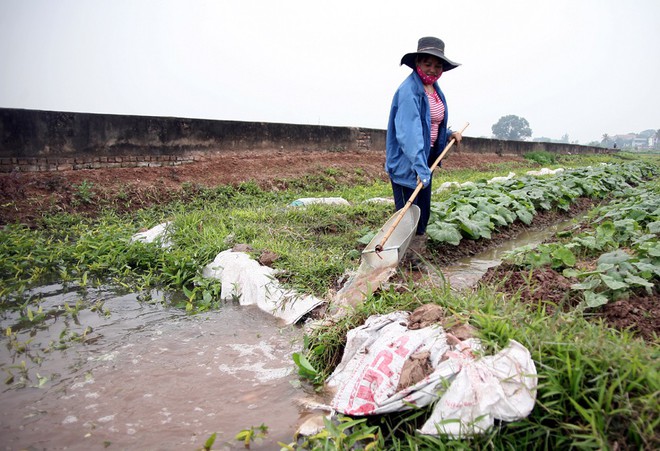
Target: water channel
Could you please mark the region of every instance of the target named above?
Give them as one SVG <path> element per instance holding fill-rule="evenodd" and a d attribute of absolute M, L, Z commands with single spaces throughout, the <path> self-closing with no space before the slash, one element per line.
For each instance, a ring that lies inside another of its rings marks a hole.
<path fill-rule="evenodd" d="M 152 292 L 146 300 L 134 294 L 120 294 L 107 287 L 83 290 L 52 283 L 29 293 L 39 297 L 43 312 L 60 312 L 48 316 L 39 329 L 22 329 L 16 314 L 6 314 L 0 320 L 3 333 L 0 349 L 0 366 L 6 379 L 0 398 L 0 449 L 13 450 L 144 449 L 157 450 L 200 449 L 211 434 L 218 433 L 214 449 L 244 449 L 243 444 L 233 438 L 240 430 L 264 424 L 269 428 L 264 442 L 251 445 L 251 449 L 279 449 L 277 441 L 290 442 L 298 426 L 308 414 L 298 400 L 312 396 L 300 383 L 290 355 L 302 348 L 302 328 L 283 325 L 279 320 L 257 308 L 229 304 L 217 311 L 191 316 L 179 309 L 167 306 L 170 302 L 165 293 Z M 441 270 L 446 278 L 455 289 L 470 287 L 490 267 L 498 264 L 503 252 L 523 245 L 539 243 L 562 225 L 540 231 L 528 232 L 505 244 Z M 73 314 L 77 302 L 85 307 Z"/>

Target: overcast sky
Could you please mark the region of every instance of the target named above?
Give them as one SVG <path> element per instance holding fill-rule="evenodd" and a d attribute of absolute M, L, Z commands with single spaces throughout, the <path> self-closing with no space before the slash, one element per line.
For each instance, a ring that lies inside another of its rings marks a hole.
<path fill-rule="evenodd" d="M 418 37 L 435 36 L 445 40 L 447 57 L 463 64 L 440 78 L 440 84 L 448 99 L 450 124 L 455 130 L 470 121 L 466 136 L 492 136 L 491 127 L 504 115 L 513 114 L 527 118 L 535 137 L 561 138 L 565 134 L 582 144 L 610 135 L 660 128 L 660 0 L 476 0 L 470 1 L 418 0 L 316 0 L 0 0 L 0 107 L 66 111 L 327 125 L 386 128 L 392 94 L 411 69 L 398 65 L 403 54 L 416 51 Z"/>

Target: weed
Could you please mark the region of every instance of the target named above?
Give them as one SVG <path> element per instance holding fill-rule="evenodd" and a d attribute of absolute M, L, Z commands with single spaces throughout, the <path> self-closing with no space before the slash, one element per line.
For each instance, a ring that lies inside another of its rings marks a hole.
<path fill-rule="evenodd" d="M 268 427 L 263 423 L 257 427 L 253 426 L 247 429 L 242 430 L 236 435 L 235 439 L 243 442 L 245 448 L 250 448 L 250 445 L 253 441 L 257 443 L 261 442 L 266 436 L 268 432 Z"/>
<path fill-rule="evenodd" d="M 206 441 L 204 445 L 201 449 L 201 451 L 211 451 L 212 448 L 215 442 L 217 435 L 217 433 L 213 433 Z"/>
<path fill-rule="evenodd" d="M 541 165 L 551 165 L 556 163 L 556 158 L 555 154 L 550 152 L 544 151 L 537 151 L 533 152 L 529 152 L 524 154 L 524 158 L 529 159 L 527 160 L 533 161 Z"/>
<path fill-rule="evenodd" d="M 91 204 L 93 201 L 96 195 L 93 190 L 94 184 L 84 179 L 80 184 L 73 184 L 72 186 L 75 190 L 74 194 L 76 202 L 80 202 L 84 204 Z"/>

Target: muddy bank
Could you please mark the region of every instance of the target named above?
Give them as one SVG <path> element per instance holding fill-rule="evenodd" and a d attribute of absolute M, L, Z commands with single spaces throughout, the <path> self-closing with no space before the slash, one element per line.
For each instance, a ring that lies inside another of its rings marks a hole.
<path fill-rule="evenodd" d="M 329 188 L 336 184 L 370 184 L 377 180 L 388 180 L 384 171 L 384 153 L 380 151 L 340 152 L 314 152 L 254 151 L 250 152 L 230 152 L 208 157 L 206 160 L 175 167 L 127 168 L 76 170 L 36 173 L 0 173 L 0 225 L 19 221 L 33 226 L 43 214 L 61 212 L 95 214 L 103 207 L 110 207 L 120 211 L 131 211 L 168 202 L 182 196 L 194 196 L 196 186 L 213 187 L 252 181 L 267 190 L 286 190 L 290 180 L 306 177 L 311 181 L 328 180 Z M 468 168 L 483 170 L 501 163 L 528 165 L 529 161 L 517 156 L 489 154 L 478 155 L 459 152 L 461 148 L 455 148 L 447 157 L 441 170 L 446 171 Z"/>

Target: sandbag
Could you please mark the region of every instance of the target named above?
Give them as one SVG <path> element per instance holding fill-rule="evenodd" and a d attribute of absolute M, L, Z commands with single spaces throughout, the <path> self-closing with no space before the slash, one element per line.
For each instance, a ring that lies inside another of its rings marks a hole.
<path fill-rule="evenodd" d="M 335 392 L 330 406 L 336 411 L 347 415 L 360 416 L 381 414 L 407 410 L 415 406 L 422 407 L 438 401 L 431 416 L 419 431 L 424 434 L 449 434 L 455 438 L 483 432 L 493 425 L 494 420 L 513 421 L 529 415 L 535 403 L 537 378 L 535 366 L 528 351 L 520 344 L 512 340 L 507 347 L 494 356 L 478 357 L 481 347 L 479 340 L 472 338 L 461 340 L 448 333 L 438 324 L 416 329 L 409 328 L 410 312 L 395 312 L 385 315 L 376 315 L 368 318 L 365 324 L 348 332 L 344 354 L 340 363 L 327 380 L 327 387 Z M 430 374 L 413 376 L 411 385 L 402 382 L 402 376 L 410 377 L 405 366 L 412 361 L 420 368 L 430 367 Z"/>

